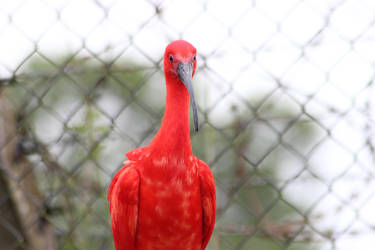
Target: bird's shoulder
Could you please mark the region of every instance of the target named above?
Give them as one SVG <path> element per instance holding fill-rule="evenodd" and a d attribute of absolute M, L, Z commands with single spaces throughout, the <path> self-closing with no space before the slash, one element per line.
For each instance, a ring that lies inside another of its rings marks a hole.
<path fill-rule="evenodd" d="M 207 164 L 208 163 L 206 163 L 198 158 L 194 156 L 194 160 L 196 163 L 198 167 L 199 174 L 201 177 L 202 178 L 206 178 L 213 179 L 213 176 L 211 170 Z"/>
<path fill-rule="evenodd" d="M 114 197 L 120 198 L 125 200 L 124 201 L 128 203 L 132 203 L 137 202 L 131 197 L 135 197 L 136 194 L 133 194 L 133 189 L 135 193 L 138 188 L 139 182 L 139 174 L 137 170 L 134 166 L 133 162 L 128 160 L 124 162 L 124 166 L 119 170 L 112 180 L 108 190 L 108 199 L 111 203 Z M 122 192 L 128 192 L 125 194 L 119 194 Z"/>
<path fill-rule="evenodd" d="M 137 148 L 132 150 L 125 154 L 129 161 L 135 162 L 143 159 L 148 157 L 149 156 L 151 152 L 150 147 L 146 146 L 145 147 Z"/>
<path fill-rule="evenodd" d="M 146 145 L 146 147 L 137 148 L 132 150 L 125 154 L 128 160 L 123 161 L 123 166 L 117 173 L 112 180 L 108 190 L 108 200 L 111 201 L 111 197 L 114 195 L 114 191 L 116 188 L 121 186 L 122 188 L 117 190 L 131 190 L 131 186 L 139 183 L 139 175 L 137 167 L 137 163 L 142 160 L 149 157 L 150 153 L 150 149 Z M 129 196 L 124 196 L 127 197 Z"/>

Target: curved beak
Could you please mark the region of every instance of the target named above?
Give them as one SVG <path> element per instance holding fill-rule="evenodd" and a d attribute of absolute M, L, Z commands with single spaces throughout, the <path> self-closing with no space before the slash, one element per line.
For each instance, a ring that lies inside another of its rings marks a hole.
<path fill-rule="evenodd" d="M 198 120 L 197 109 L 195 100 L 194 91 L 192 85 L 192 80 L 193 66 L 191 62 L 185 63 L 179 62 L 177 66 L 177 69 L 179 77 L 187 89 L 190 96 L 191 106 L 192 104 L 193 113 L 194 125 L 195 131 L 198 131 Z"/>

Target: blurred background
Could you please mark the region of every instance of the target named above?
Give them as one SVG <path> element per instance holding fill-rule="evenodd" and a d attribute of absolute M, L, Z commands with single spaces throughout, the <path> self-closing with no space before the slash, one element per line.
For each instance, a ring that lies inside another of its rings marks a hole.
<path fill-rule="evenodd" d="M 167 44 L 174 39 L 186 39 L 198 49 L 198 67 L 194 82 L 199 114 L 199 133 L 191 132 L 193 152 L 210 166 L 215 177 L 217 192 L 217 216 L 215 230 L 207 249 L 279 250 L 372 249 L 375 244 L 375 122 L 375 91 L 374 87 L 375 59 L 375 2 L 371 0 L 291 0 L 233 1 L 81 0 L 13 0 L 0 3 L 0 249 L 114 249 L 111 232 L 107 191 L 111 179 L 119 169 L 127 151 L 148 144 L 159 127 L 164 110 L 165 88 L 162 65 L 162 55 Z"/>

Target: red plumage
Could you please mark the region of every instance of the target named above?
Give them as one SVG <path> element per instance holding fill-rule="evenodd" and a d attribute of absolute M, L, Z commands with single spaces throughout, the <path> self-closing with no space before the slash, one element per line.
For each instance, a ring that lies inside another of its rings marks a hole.
<path fill-rule="evenodd" d="M 172 249 L 197 250 L 205 249 L 211 236 L 214 226 L 216 211 L 216 196 L 214 179 L 208 166 L 192 154 L 189 131 L 189 102 L 191 98 L 194 114 L 194 124 L 197 130 L 197 119 L 194 95 L 191 85 L 191 80 L 196 68 L 196 49 L 188 42 L 180 40 L 171 43 L 167 46 L 164 57 L 164 67 L 167 89 L 166 107 L 161 127 L 149 146 L 132 150 L 126 154 L 128 160 L 125 165 L 114 177 L 109 188 L 108 198 L 110 203 L 110 208 L 113 236 L 117 250 L 161 249 L 166 250 Z"/>

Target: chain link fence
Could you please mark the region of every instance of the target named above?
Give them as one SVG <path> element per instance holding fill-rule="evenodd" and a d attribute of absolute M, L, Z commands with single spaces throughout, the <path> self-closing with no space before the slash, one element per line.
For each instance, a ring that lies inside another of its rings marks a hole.
<path fill-rule="evenodd" d="M 165 88 L 162 70 L 162 55 L 167 44 L 174 39 L 186 39 L 198 49 L 198 67 L 194 82 L 199 113 L 199 133 L 191 133 L 194 154 L 209 164 L 214 174 L 217 188 L 217 219 L 214 233 L 208 247 L 212 250 L 223 249 L 371 249 L 375 242 L 374 121 L 375 4 L 372 0 L 322 1 L 305 0 L 271 1 L 156 1 L 84 0 L 76 1 L 19 0 L 1 2 L 0 10 L 0 249 L 114 249 L 110 225 L 109 208 L 106 196 L 110 180 L 119 169 L 127 151 L 148 144 L 160 126 L 165 98 Z"/>

